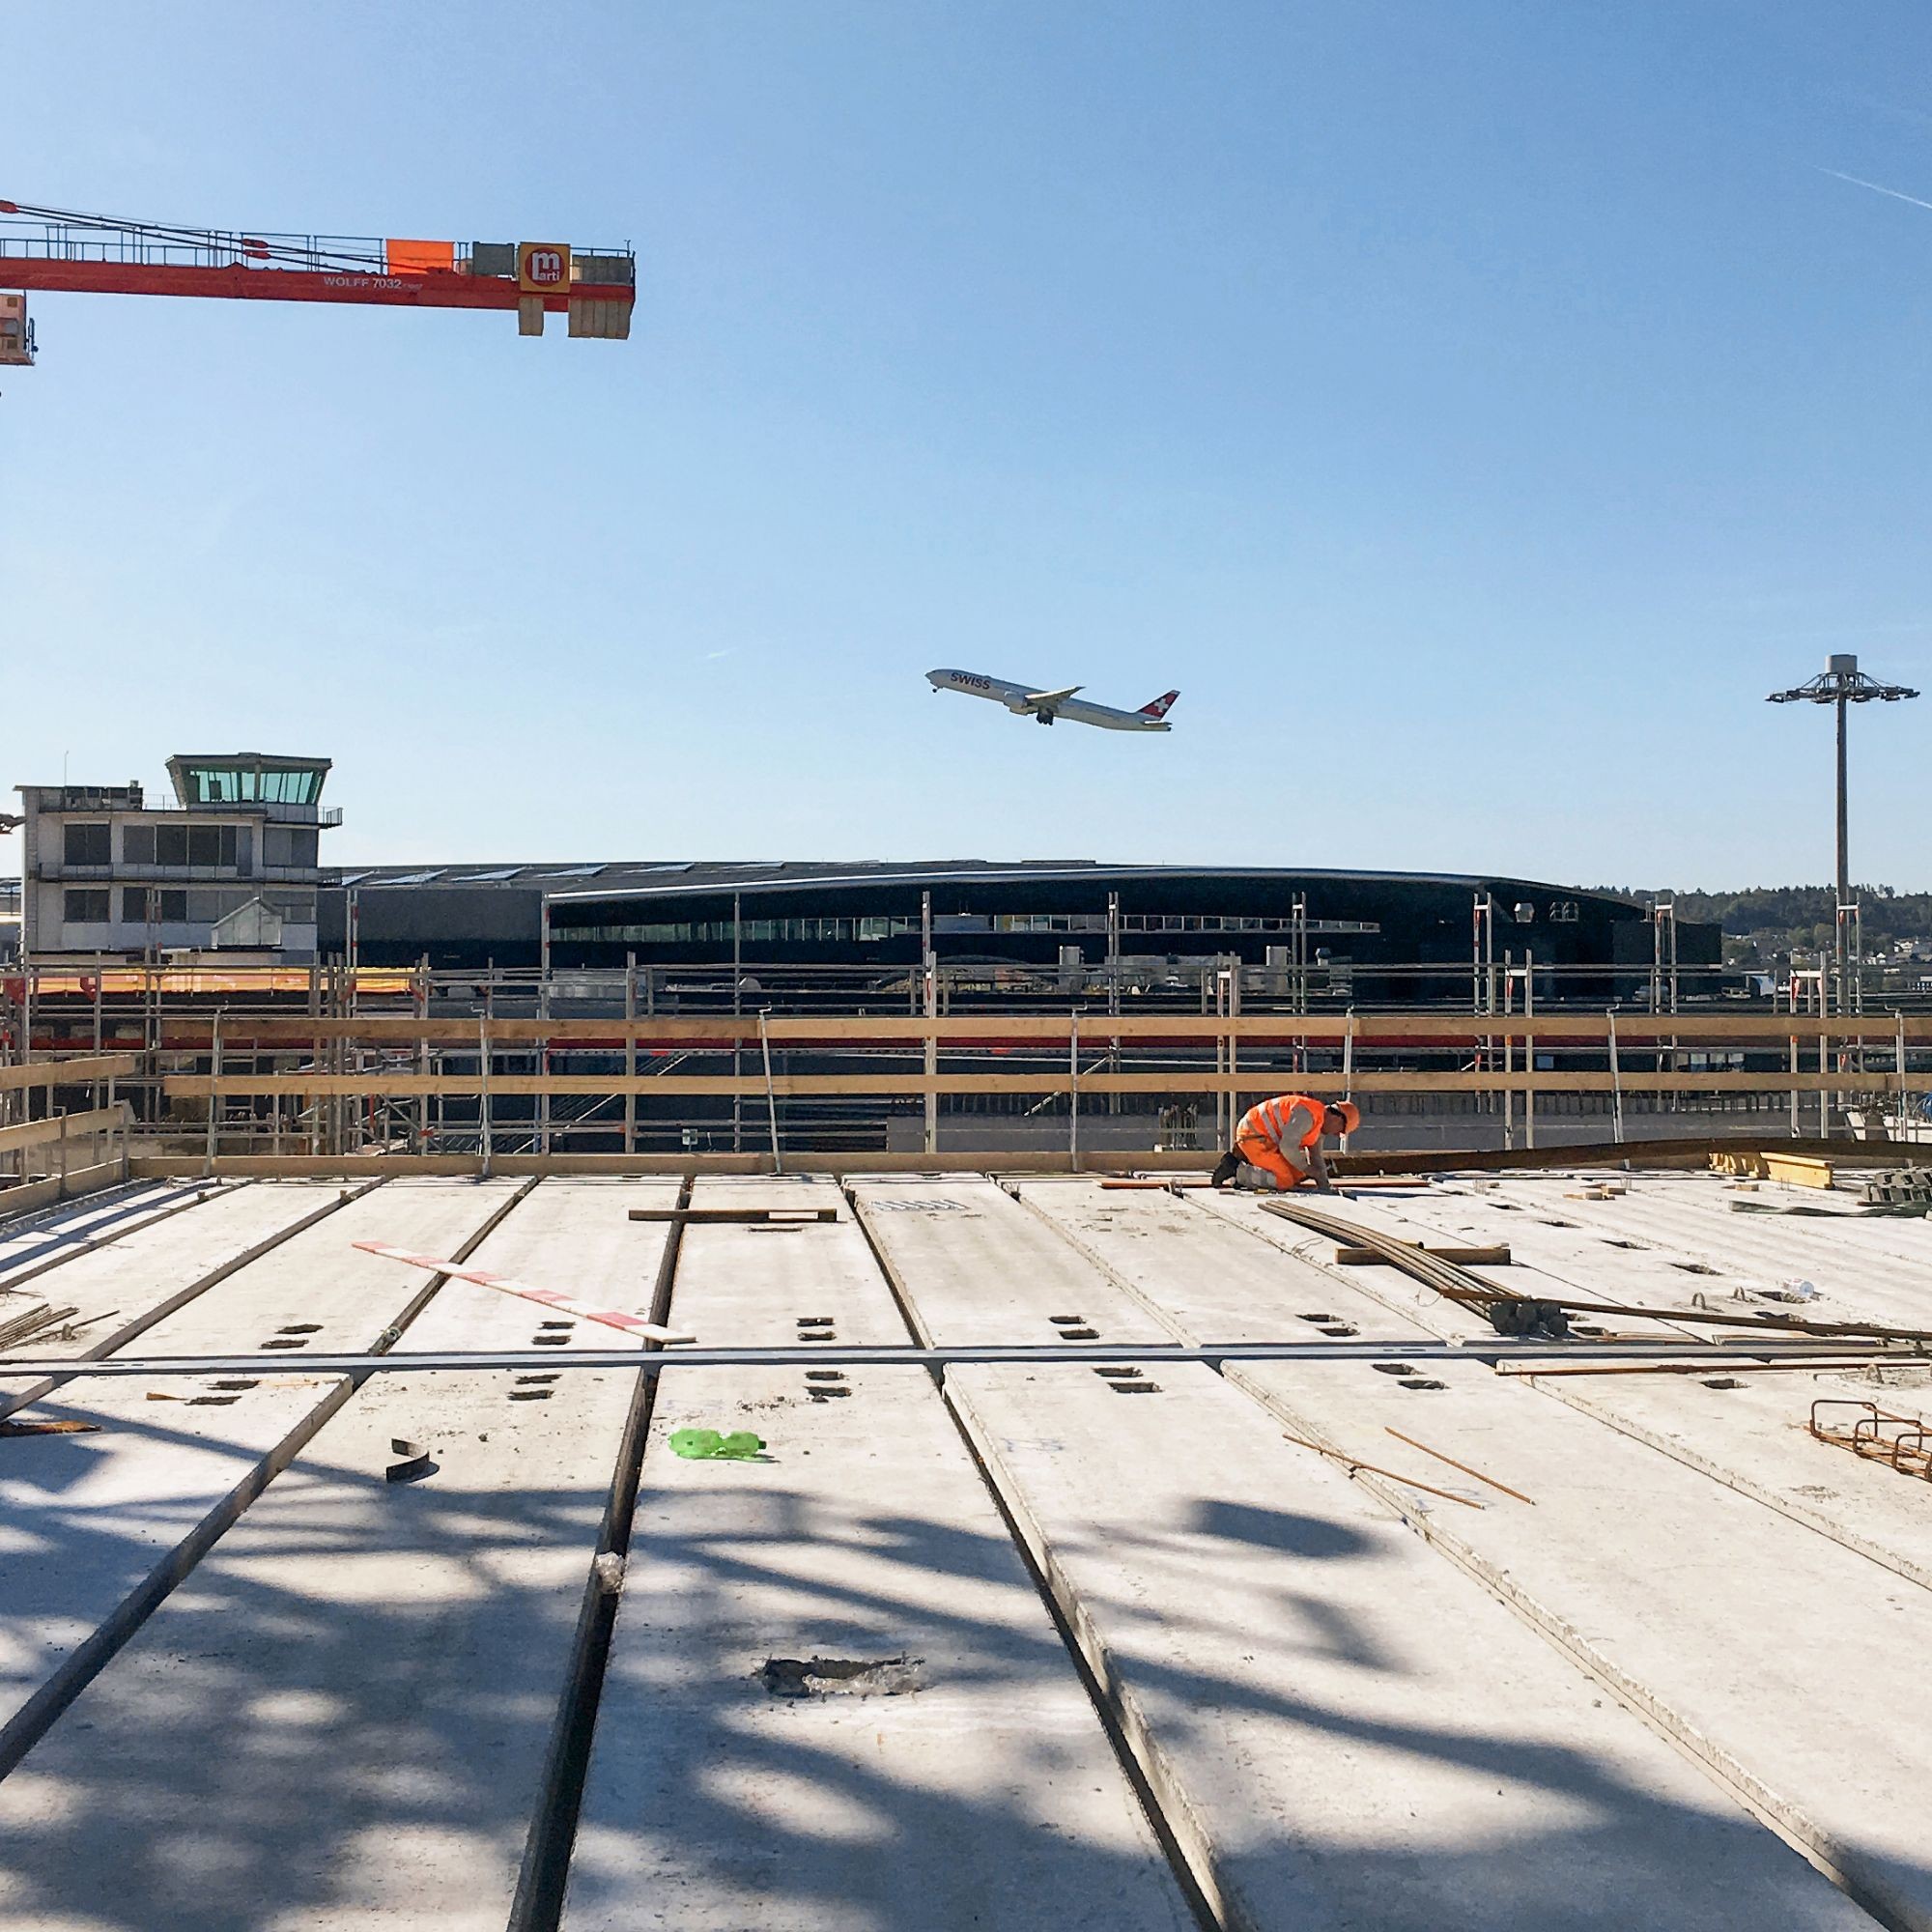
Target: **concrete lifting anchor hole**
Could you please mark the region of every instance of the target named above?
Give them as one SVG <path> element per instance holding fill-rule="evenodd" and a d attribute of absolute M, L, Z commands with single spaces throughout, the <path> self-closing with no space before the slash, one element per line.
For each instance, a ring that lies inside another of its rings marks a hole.
<path fill-rule="evenodd" d="M 923 1660 L 903 1654 L 877 1660 L 853 1660 L 818 1657 L 808 1659 L 770 1657 L 753 1674 L 770 1695 L 793 1700 L 831 1695 L 893 1695 L 912 1693 L 923 1688 Z"/>

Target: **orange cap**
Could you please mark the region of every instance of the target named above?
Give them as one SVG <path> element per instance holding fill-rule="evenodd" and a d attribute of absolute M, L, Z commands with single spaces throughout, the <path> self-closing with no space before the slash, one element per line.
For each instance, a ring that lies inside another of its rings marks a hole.
<path fill-rule="evenodd" d="M 1351 1134 L 1359 1128 L 1361 1117 L 1359 1108 L 1352 1102 L 1345 1100 L 1331 1103 L 1332 1110 L 1341 1115 L 1344 1123 L 1341 1131 L 1345 1134 Z"/>

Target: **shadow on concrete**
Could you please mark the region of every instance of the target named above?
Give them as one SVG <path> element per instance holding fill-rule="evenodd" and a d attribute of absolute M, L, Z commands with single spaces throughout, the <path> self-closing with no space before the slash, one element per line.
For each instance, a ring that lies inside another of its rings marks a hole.
<path fill-rule="evenodd" d="M 951 1653 L 945 1675 L 927 1666 L 932 1688 L 970 1690 L 994 1714 L 1024 1706 L 1032 1684 L 1070 1667 L 1042 1619 L 1026 1634 L 959 1609 L 977 1586 L 1011 1574 L 1006 1539 L 847 1505 L 809 1507 L 776 1494 L 755 1530 L 716 1531 L 684 1494 L 639 1529 L 625 1610 L 607 1686 L 569 1897 L 572 1931 L 644 1923 L 862 1928 L 1134 1926 L 1158 1908 L 1143 1867 L 1105 1848 L 1058 1834 L 995 1773 L 971 1792 L 945 1788 L 959 1767 L 939 1762 L 927 1777 L 891 1776 L 832 1721 L 771 1721 L 753 1677 L 766 1646 L 868 1655 Z M 1399 1721 L 1378 1721 L 1263 1674 L 1174 1665 L 1172 1642 L 1136 1654 L 1129 1605 L 1106 1605 L 1102 1621 L 1126 1634 L 1115 1663 L 1166 1757 L 1211 1767 L 1194 1801 L 1218 1813 L 1216 1881 L 1238 1904 L 1234 1922 L 1275 1928 L 1374 1926 L 1395 1932 L 1518 1928 L 1606 1932 L 1641 1927 L 1853 1928 L 1870 1921 L 1715 1788 L 1697 1797 L 1694 1774 L 1643 1788 L 1627 1766 L 1666 1752 L 1630 1722 L 1635 1748 L 1617 1763 L 1587 1747 L 1528 1741 L 1484 1725 L 1480 1689 L 1444 1713 L 1418 1681 L 1415 1710 Z M 1345 1536 L 1307 1537 L 1314 1553 L 1295 1549 L 1294 1519 L 1201 1498 L 1196 1522 L 1283 1552 L 1285 1576 L 1270 1602 L 1218 1598 L 1212 1555 L 1201 1557 L 1203 1629 L 1245 1614 L 1258 1626 L 1298 1606 L 1323 1653 L 1381 1679 L 1400 1666 L 1321 1597 L 1320 1567 L 1367 1555 Z M 1337 1747 L 1385 1765 L 1386 1800 L 1372 1816 L 1339 1816 L 1309 1787 L 1304 1815 L 1286 1815 L 1241 1769 L 1264 1748 Z M 899 1567 L 891 1587 L 852 1591 L 811 1565 L 810 1549 L 855 1545 Z M 783 1630 L 744 1626 L 746 1590 L 791 1605 Z M 1034 1740 L 1028 1768 L 1059 1777 L 1051 1736 Z M 1471 1584 L 1472 1615 L 1504 1615 Z M 863 1734 L 869 1718 L 838 1713 Z"/>
<path fill-rule="evenodd" d="M 1373 1554 L 1377 1547 L 1370 1538 L 1345 1525 L 1325 1519 L 1204 1497 L 1196 1511 L 1192 1526 L 1202 1534 L 1224 1538 L 1306 1560 L 1321 1561 Z"/>
<path fill-rule="evenodd" d="M 63 1251 L 77 1255 L 122 1231 L 128 1222 L 158 1212 L 204 1192 L 213 1198 L 206 1183 L 133 1183 L 108 1193 L 80 1196 L 0 1225 L 0 1288 L 17 1271 L 36 1267 Z M 0 1189 L 0 1214 L 5 1212 L 6 1192 Z"/>
<path fill-rule="evenodd" d="M 482 1492 L 441 1477 L 409 1488 L 280 1481 L 249 1519 L 254 1534 L 216 1548 L 0 1787 L 0 1926 L 247 1932 L 298 1924 L 479 1925 L 500 1923 L 532 1819 L 603 1493 L 546 1487 L 534 1469 L 529 1488 Z M 1066 1781 L 1092 1757 L 1050 1729 L 969 1764 L 975 1711 L 1001 1723 L 1071 1667 L 1045 1615 L 984 1614 L 988 1593 L 1030 1588 L 1008 1539 L 925 1519 L 882 1495 L 822 1506 L 765 1492 L 750 1528 L 707 1521 L 703 1493 L 652 1494 L 646 1487 L 571 1883 L 566 1925 L 914 1932 L 1118 1932 L 1187 1924 L 1177 1891 L 1131 1843 L 1096 1842 L 1065 1824 L 1076 1806 Z M 1524 1741 L 1428 1707 L 1380 1722 L 1276 1678 L 1167 1662 L 1120 1617 L 1120 1670 L 1168 1755 L 1221 1768 L 1201 1800 L 1226 1819 L 1246 1789 L 1245 1750 L 1340 1744 L 1385 1766 L 1386 1804 L 1370 1817 L 1337 1817 L 1310 1791 L 1304 1813 L 1257 1803 L 1221 1833 L 1218 1879 L 1254 1926 L 1419 1932 L 1627 1932 L 1630 1927 L 1847 1928 L 1865 1922 L 1826 1883 L 1714 1789 L 1704 1804 L 1660 1798 L 1585 1747 Z M 1322 1624 L 1322 1569 L 1367 1553 L 1290 1514 L 1229 1504 L 1202 1495 L 1186 1545 L 1200 1564 L 1203 1628 L 1302 1611 L 1326 1653 L 1379 1676 L 1396 1667 L 1370 1635 Z M 958 1742 L 909 1777 L 869 1743 L 896 1699 L 799 1700 L 778 1711 L 756 1673 L 769 1655 L 883 1657 L 903 1652 L 950 1660 L 917 1695 L 958 1700 Z M 1499 1802 L 1468 1812 L 1447 1841 L 1416 1822 L 1407 1784 L 1439 1790 L 1443 1773 L 1476 1774 Z M 1274 1550 L 1283 1568 L 1273 1600 L 1230 1604 L 1216 1585 L 1215 1540 Z M 11 1561 L 112 1560 L 102 1524 L 71 1520 Z M 846 1547 L 867 1553 L 866 1588 L 838 1582 L 822 1553 Z M 747 1627 L 740 1606 L 749 1588 L 787 1605 L 781 1626 Z M 409 1511 L 407 1591 L 395 1574 L 399 1504 Z M 328 1576 L 327 1597 L 301 1588 L 303 1574 Z M 1472 1583 L 1472 1615 L 1494 1611 Z"/>

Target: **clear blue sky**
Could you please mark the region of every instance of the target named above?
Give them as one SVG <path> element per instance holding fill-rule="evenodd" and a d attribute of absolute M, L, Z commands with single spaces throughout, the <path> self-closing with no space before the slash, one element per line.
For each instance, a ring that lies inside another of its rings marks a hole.
<path fill-rule="evenodd" d="M 42 365 L 0 381 L 0 782 L 158 778 L 169 752 L 255 748 L 332 754 L 337 859 L 1035 856 L 1510 870 L 1569 881 L 1739 885 L 1829 873 L 1829 718 L 1761 700 L 1848 648 L 1877 672 L 1932 688 L 1932 213 L 1830 176 L 1834 169 L 1932 202 L 1932 15 L 1919 0 L 1349 1 L 676 0 L 676 4 L 67 4 L 1 27 L 0 195 L 57 206 L 260 229 L 636 243 L 642 296 L 628 344 L 519 339 L 508 317 L 71 297 L 36 297 Z M 1855 871 L 1925 888 L 1929 698 L 1857 717 Z M 1182 688 L 1166 738 L 1040 728 L 923 685 L 939 664 L 1066 685 L 1128 705 Z"/>

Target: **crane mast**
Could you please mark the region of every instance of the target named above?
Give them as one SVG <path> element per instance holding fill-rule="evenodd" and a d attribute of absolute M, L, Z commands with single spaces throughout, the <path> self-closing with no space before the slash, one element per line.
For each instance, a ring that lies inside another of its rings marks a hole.
<path fill-rule="evenodd" d="M 43 208 L 0 199 L 0 366 L 30 366 L 35 358 L 34 333 L 25 299 L 30 292 L 70 292 L 514 311 L 525 335 L 541 335 L 546 314 L 566 314 L 569 335 L 597 339 L 626 339 L 635 299 L 635 254 L 630 248 L 581 248 L 559 242 L 473 242 L 463 248 L 450 242 L 206 230 Z"/>

